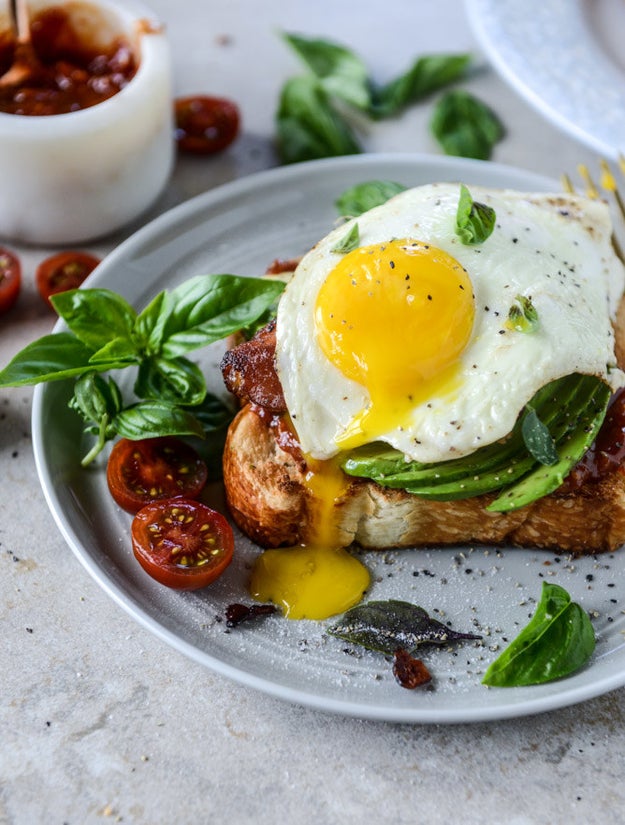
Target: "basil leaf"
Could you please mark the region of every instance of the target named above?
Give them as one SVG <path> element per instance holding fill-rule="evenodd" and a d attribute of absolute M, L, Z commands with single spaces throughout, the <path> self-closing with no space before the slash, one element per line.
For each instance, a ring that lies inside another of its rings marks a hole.
<path fill-rule="evenodd" d="M 559 461 L 559 457 L 554 440 L 547 426 L 541 421 L 536 412 L 532 407 L 528 407 L 528 411 L 523 419 L 521 429 L 522 434 L 525 445 L 532 456 L 543 465 L 554 465 Z"/>
<path fill-rule="evenodd" d="M 361 59 L 347 48 L 323 39 L 306 38 L 298 35 L 286 33 L 282 36 L 321 81 L 326 92 L 344 100 L 357 108 L 365 110 L 369 108 L 371 100 L 367 70 Z"/>
<path fill-rule="evenodd" d="M 94 373 L 87 373 L 79 378 L 76 382 L 73 396 L 69 403 L 69 407 L 78 413 L 87 424 L 86 431 L 96 436 L 96 442 L 81 461 L 82 466 L 87 466 L 102 450 L 106 442 L 115 436 L 116 432 L 111 422 L 114 417 L 122 408 L 122 398 L 118 387 L 111 378 L 107 384 L 102 377 Z"/>
<path fill-rule="evenodd" d="M 332 247 L 331 252 L 344 254 L 352 251 L 360 246 L 360 237 L 358 224 L 354 223 L 342 240 L 338 242 Z"/>
<path fill-rule="evenodd" d="M 361 148 L 349 125 L 332 107 L 327 93 L 320 82 L 313 76 L 291 78 L 282 88 L 276 119 L 278 151 L 282 163 L 286 164 L 327 157 L 355 154 L 360 152 Z"/>
<path fill-rule="evenodd" d="M 83 375 L 75 382 L 74 393 L 69 403 L 70 408 L 77 412 L 88 425 L 92 425 L 89 431 L 96 432 L 100 427 L 101 420 L 106 416 L 111 419 L 121 410 L 123 405 L 121 393 L 117 385 L 111 377 L 107 383 L 100 375 L 91 372 Z"/>
<path fill-rule="evenodd" d="M 335 205 L 341 216 L 356 217 L 376 206 L 381 205 L 397 194 L 407 189 L 404 185 L 392 181 L 382 180 L 372 180 L 351 187 L 344 191 L 335 201 Z"/>
<path fill-rule="evenodd" d="M 566 590 L 558 585 L 543 582 L 540 602 L 530 622 L 513 641 L 489 667 L 481 682 L 486 685 L 500 687 L 524 686 L 544 683 L 570 675 L 585 665 L 595 649 L 595 633 L 588 615 L 578 604 L 573 602 Z"/>
<path fill-rule="evenodd" d="M 107 343 L 91 356 L 89 364 L 95 366 L 101 363 L 115 363 L 117 368 L 121 368 L 138 362 L 139 358 L 135 345 L 130 338 L 125 337 L 115 338 Z"/>
<path fill-rule="evenodd" d="M 141 398 L 157 399 L 169 403 L 183 405 L 192 405 L 201 404 L 206 394 L 206 385 L 203 373 L 196 364 L 183 357 L 173 359 L 155 358 L 144 361 L 140 364 L 134 388 L 135 394 Z"/>
<path fill-rule="evenodd" d="M 215 480 L 221 477 L 222 469 L 222 458 L 229 425 L 235 414 L 235 410 L 215 395 L 207 393 L 203 403 L 188 410 L 201 424 L 207 436 L 203 441 L 194 446 L 211 469 L 211 478 Z"/>
<path fill-rule="evenodd" d="M 445 93 L 435 105 L 430 123 L 431 130 L 446 154 L 477 159 L 488 160 L 496 143 L 504 136 L 504 127 L 493 110 L 468 92 L 460 90 L 454 90 Z"/>
<path fill-rule="evenodd" d="M 536 330 L 538 326 L 538 314 L 530 298 L 522 295 L 516 295 L 515 302 L 510 308 L 505 325 L 508 329 L 524 333 L 530 333 Z"/>
<path fill-rule="evenodd" d="M 373 91 L 370 113 L 374 118 L 381 119 L 395 114 L 408 105 L 421 99 L 460 78 L 465 72 L 471 60 L 470 54 L 442 54 L 422 56 L 415 61 L 409 70 L 386 85 Z"/>
<path fill-rule="evenodd" d="M 494 209 L 486 205 L 474 201 L 467 187 L 461 183 L 460 188 L 460 194 L 456 218 L 456 233 L 464 245 L 476 245 L 482 243 L 491 235 L 496 223 L 496 215 Z"/>
<path fill-rule="evenodd" d="M 156 295 L 153 299 L 136 318 L 133 326 L 132 335 L 137 347 L 148 356 L 158 353 L 163 339 L 164 327 L 173 307 L 171 295 L 165 290 Z"/>
<path fill-rule="evenodd" d="M 478 640 L 480 636 L 456 632 L 440 622 L 431 618 L 423 608 L 400 600 L 363 602 L 347 611 L 341 619 L 328 630 L 329 634 L 372 650 L 390 654 L 401 648 L 410 652 L 423 643 L 443 644 L 460 640 Z"/>
<path fill-rule="evenodd" d="M 171 292 L 172 308 L 163 326 L 162 340 L 160 355 L 166 358 L 172 358 L 219 340 L 252 323 L 269 307 L 273 304 L 286 285 L 278 280 L 263 278 L 250 278 L 231 275 L 205 275 L 192 278 Z"/>
<path fill-rule="evenodd" d="M 66 378 L 82 374 L 88 367 L 93 351 L 70 333 L 64 332 L 44 336 L 28 345 L 18 353 L 0 373 L 0 386 L 6 387 L 27 385 Z"/>
<path fill-rule="evenodd" d="M 170 435 L 192 435 L 204 439 L 204 430 L 201 424 L 193 414 L 176 406 L 155 400 L 149 400 L 140 402 L 125 408 L 114 418 L 112 425 L 120 436 L 133 440 Z"/>
<path fill-rule="evenodd" d="M 235 412 L 229 405 L 212 393 L 207 392 L 202 402 L 188 411 L 200 422 L 207 433 L 227 428 L 234 416 Z"/>
<path fill-rule="evenodd" d="M 51 300 L 56 310 L 76 337 L 95 351 L 106 345 L 114 338 L 127 339 L 129 348 L 133 348 L 131 336 L 132 327 L 137 313 L 123 297 L 107 289 L 73 289 L 51 296 Z"/>

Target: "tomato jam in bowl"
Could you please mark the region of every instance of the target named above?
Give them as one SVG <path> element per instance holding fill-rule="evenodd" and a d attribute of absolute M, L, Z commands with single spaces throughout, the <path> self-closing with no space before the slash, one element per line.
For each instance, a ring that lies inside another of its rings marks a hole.
<path fill-rule="evenodd" d="M 104 236 L 130 223 L 154 203 L 169 179 L 173 163 L 174 143 L 172 111 L 170 54 L 163 25 L 137 0 L 29 0 L 30 46 L 22 47 L 16 40 L 5 6 L 0 11 L 0 237 L 31 243 L 48 244 L 78 243 Z"/>

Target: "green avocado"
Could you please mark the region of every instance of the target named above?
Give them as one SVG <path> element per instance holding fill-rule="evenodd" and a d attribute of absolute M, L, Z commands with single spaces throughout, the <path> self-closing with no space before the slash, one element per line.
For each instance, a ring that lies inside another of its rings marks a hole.
<path fill-rule="evenodd" d="M 494 512 L 508 512 L 531 503 L 556 489 L 594 441 L 605 416 L 611 393 L 610 388 L 598 377 L 575 373 L 550 383 L 539 391 L 521 413 L 512 432 L 506 439 L 484 447 L 467 456 L 443 462 L 428 464 L 405 460 L 404 455 L 385 444 L 377 442 L 345 453 L 340 464 L 347 475 L 371 479 L 382 486 L 404 490 L 427 499 L 444 501 L 468 498 L 488 493 L 498 494 L 487 509 Z"/>

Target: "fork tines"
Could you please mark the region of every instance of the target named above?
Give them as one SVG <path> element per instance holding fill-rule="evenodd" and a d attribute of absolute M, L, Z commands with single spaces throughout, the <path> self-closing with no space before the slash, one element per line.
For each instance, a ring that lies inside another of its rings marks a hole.
<path fill-rule="evenodd" d="M 606 160 L 602 159 L 599 162 L 599 179 L 598 184 L 594 181 L 587 166 L 583 164 L 578 165 L 577 171 L 584 184 L 586 197 L 593 199 L 598 199 L 602 197 L 602 192 L 608 196 L 606 200 L 615 206 L 621 218 L 618 222 L 621 233 L 625 224 L 625 202 L 618 186 L 617 177 Z M 575 193 L 576 189 L 570 177 L 566 174 L 561 177 L 564 190 L 570 193 Z M 620 154 L 616 162 L 619 176 L 625 181 L 625 155 Z M 625 261 L 625 257 L 620 243 L 616 236 L 616 227 L 615 225 L 612 239 L 616 251 L 620 258 Z"/>
<path fill-rule="evenodd" d="M 600 159 L 599 163 L 600 167 L 599 184 L 596 184 L 586 164 L 579 164 L 577 170 L 585 186 L 585 195 L 591 199 L 597 199 L 601 197 L 601 191 L 611 195 L 625 224 L 625 202 L 619 190 L 616 177 L 606 159 Z M 561 177 L 563 186 L 566 192 L 575 193 L 575 187 L 570 177 L 566 174 Z M 621 175 L 625 178 L 625 155 L 620 154 L 617 160 L 617 164 Z"/>

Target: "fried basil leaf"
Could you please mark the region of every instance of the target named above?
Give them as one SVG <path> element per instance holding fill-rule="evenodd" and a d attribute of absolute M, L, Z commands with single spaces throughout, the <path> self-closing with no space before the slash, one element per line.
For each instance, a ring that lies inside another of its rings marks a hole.
<path fill-rule="evenodd" d="M 399 648 L 411 652 L 424 643 L 442 644 L 463 640 L 476 640 L 482 637 L 472 634 L 456 632 L 440 622 L 431 618 L 423 608 L 404 601 L 396 600 L 366 602 L 359 604 L 347 611 L 340 620 L 329 629 L 329 634 L 374 651 L 392 654 Z"/>

